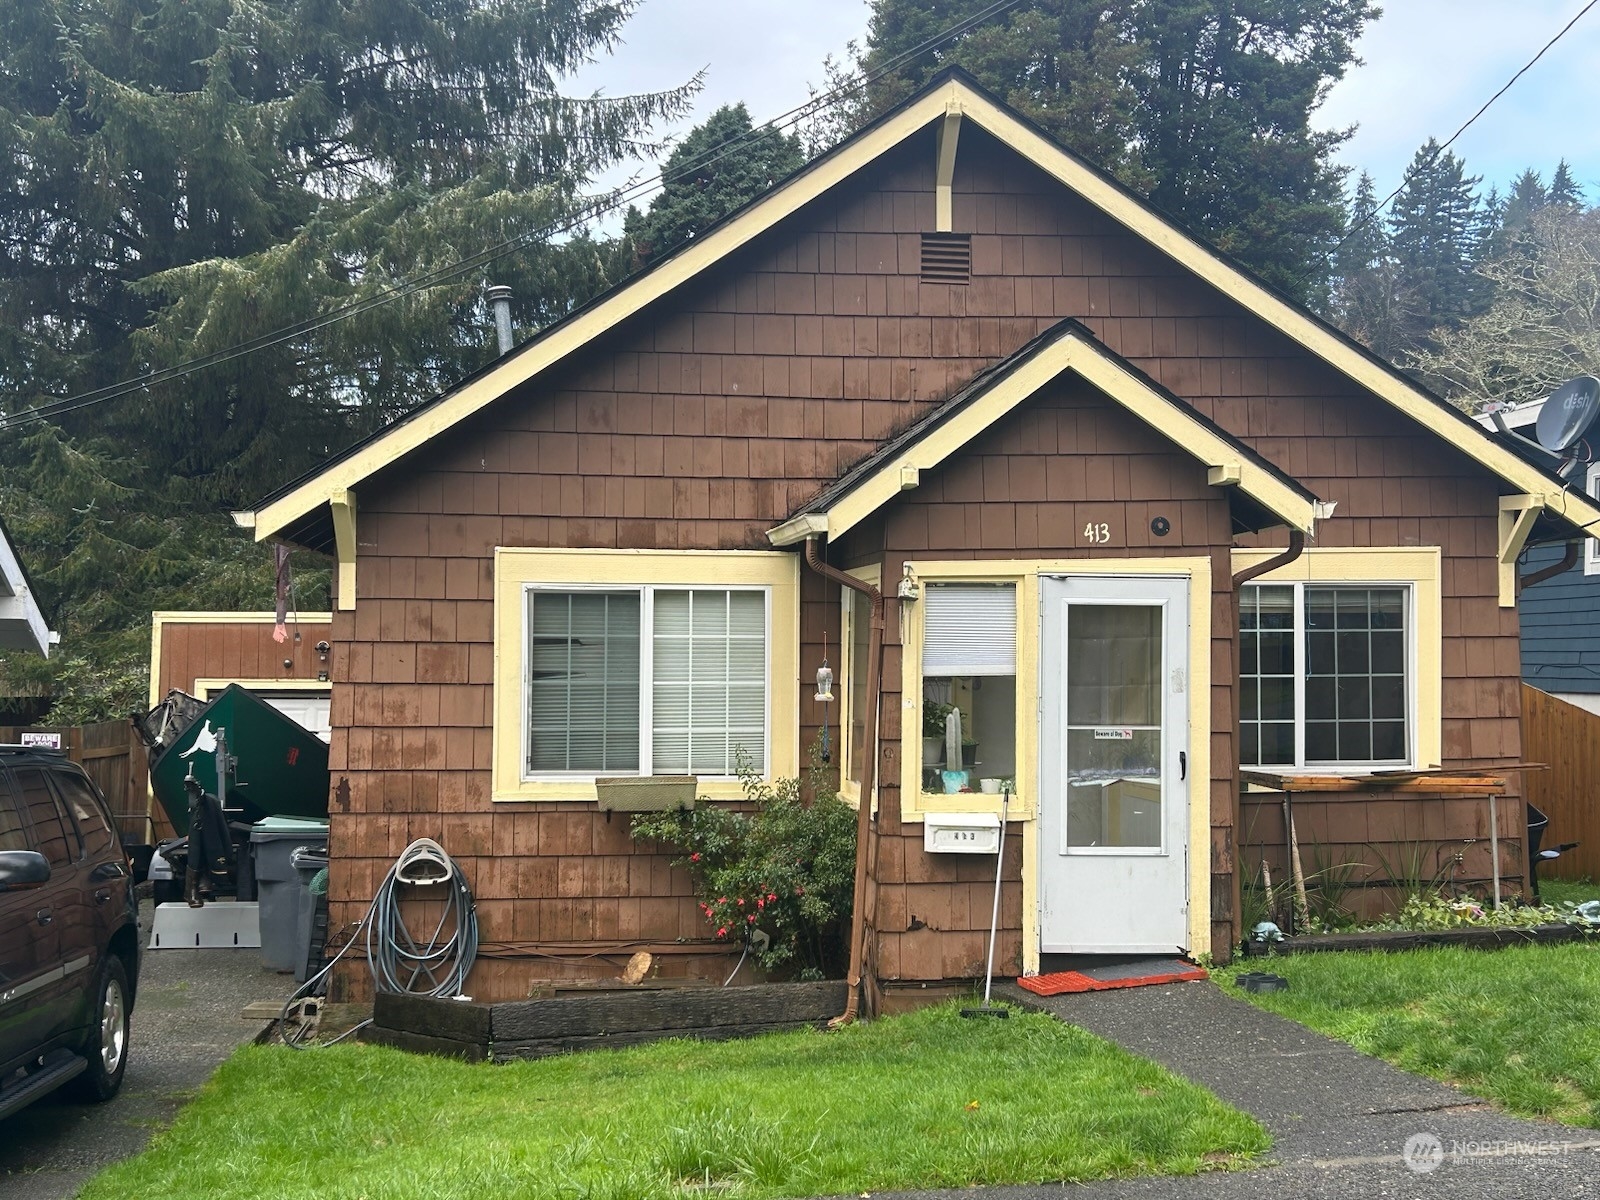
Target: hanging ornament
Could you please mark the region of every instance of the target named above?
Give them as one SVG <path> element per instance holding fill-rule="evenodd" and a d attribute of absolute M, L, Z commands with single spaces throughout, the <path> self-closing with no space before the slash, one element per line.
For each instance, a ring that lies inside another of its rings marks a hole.
<path fill-rule="evenodd" d="M 822 761 L 827 762 L 831 761 L 831 747 L 828 715 L 828 706 L 834 699 L 832 690 L 834 678 L 834 674 L 829 664 L 827 654 L 827 637 L 824 633 L 824 651 L 822 664 L 816 672 L 816 690 L 814 699 L 823 704 L 820 753 Z"/>

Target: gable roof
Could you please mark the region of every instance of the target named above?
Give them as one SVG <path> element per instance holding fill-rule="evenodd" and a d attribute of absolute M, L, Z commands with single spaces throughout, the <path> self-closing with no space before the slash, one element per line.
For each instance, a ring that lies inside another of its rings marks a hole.
<path fill-rule="evenodd" d="M 984 371 L 938 407 L 850 469 L 767 535 L 774 546 L 789 546 L 817 534 L 835 540 L 904 491 L 918 486 L 920 472 L 933 468 L 1067 371 L 1075 374 L 1172 443 L 1208 467 L 1211 484 L 1231 487 L 1254 504 L 1236 505 L 1238 525 L 1252 530 L 1283 524 L 1309 534 L 1323 509 L 1320 501 L 1303 486 L 1105 346 L 1082 323 L 1069 318 L 1043 332 L 1006 359 Z"/>
<path fill-rule="evenodd" d="M 1600 507 L 1554 476 L 1520 459 L 1464 414 L 1176 224 L 1110 177 L 1063 147 L 956 68 L 950 68 L 913 97 L 648 270 L 618 286 L 466 380 L 260 501 L 254 510 L 235 514 L 236 520 L 262 538 L 331 541 L 324 506 L 523 383 L 565 359 L 616 324 L 683 285 L 924 129 L 954 113 L 970 120 L 1064 186 L 1367 391 L 1450 442 L 1516 492 L 1540 496 L 1545 510 L 1600 538 Z"/>
<path fill-rule="evenodd" d="M 50 646 L 59 642 L 58 634 L 49 629 L 48 622 L 40 607 L 24 565 L 4 524 L 0 522 L 0 649 L 30 650 L 48 658 Z"/>

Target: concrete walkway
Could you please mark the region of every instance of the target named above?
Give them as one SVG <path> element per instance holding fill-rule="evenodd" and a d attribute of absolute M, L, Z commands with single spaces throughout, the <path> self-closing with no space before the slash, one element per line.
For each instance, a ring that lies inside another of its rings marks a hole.
<path fill-rule="evenodd" d="M 1027 1200 L 1049 1196 L 1259 1198 L 1285 1200 L 1346 1200 L 1350 1197 L 1450 1197 L 1454 1200 L 1575 1200 L 1600 1195 L 1600 1131 L 1508 1117 L 1458 1090 L 1405 1072 L 1228 995 L 1213 983 L 1201 982 L 1041 999 L 1011 985 L 995 987 L 1003 999 L 1052 1013 L 1195 1081 L 1264 1123 L 1275 1141 L 1266 1166 L 1252 1170 L 1179 1179 L 1150 1178 L 1083 1185 L 978 1189 L 985 1200 Z M 1407 1142 L 1419 1135 L 1438 1139 L 1444 1158 L 1430 1170 L 1413 1170 L 1405 1160 Z M 945 1195 L 973 1197 L 971 1189 Z"/>

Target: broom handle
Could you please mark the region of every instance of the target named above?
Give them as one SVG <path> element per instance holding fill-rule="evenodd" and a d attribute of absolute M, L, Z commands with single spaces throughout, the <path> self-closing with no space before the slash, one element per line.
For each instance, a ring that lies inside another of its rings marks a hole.
<path fill-rule="evenodd" d="M 1002 791 L 1002 802 L 997 857 L 997 864 L 991 923 L 991 931 L 988 947 L 984 1001 L 985 1008 L 989 1006 L 992 981 L 994 952 L 1000 900 L 1004 845 L 1008 807 L 1009 791 Z"/>

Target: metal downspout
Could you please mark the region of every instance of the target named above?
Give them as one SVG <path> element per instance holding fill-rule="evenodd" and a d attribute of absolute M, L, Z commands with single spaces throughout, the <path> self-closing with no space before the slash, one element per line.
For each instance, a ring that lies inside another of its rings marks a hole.
<path fill-rule="evenodd" d="M 1239 678 L 1240 668 L 1240 642 L 1236 615 L 1233 645 L 1234 685 L 1232 689 L 1232 717 L 1236 751 L 1232 787 L 1234 811 L 1233 820 L 1235 834 L 1232 909 L 1236 921 L 1242 913 L 1242 880 L 1243 848 L 1237 841 L 1241 815 L 1239 769 L 1237 748 L 1242 745 Z M 1236 573 L 1232 577 L 1237 612 L 1238 594 L 1243 585 L 1251 580 L 1295 561 L 1303 553 L 1306 539 L 1303 531 L 1291 529 L 1288 548 L 1281 553 Z M 1290 862 L 1291 875 L 1297 882 L 1304 877 L 1296 867 L 1292 851 L 1292 804 L 1289 795 L 1284 793 L 1285 853 Z M 1234 931 L 1241 939 L 1247 933 L 1241 928 Z"/>
<path fill-rule="evenodd" d="M 1518 592 L 1528 587 L 1566 571 L 1577 563 L 1579 554 L 1579 542 L 1575 540 L 1567 542 L 1562 560 L 1519 577 L 1518 582 Z"/>
<path fill-rule="evenodd" d="M 830 1029 L 851 1023 L 858 1014 L 863 968 L 868 857 L 873 792 L 877 781 L 878 719 L 881 702 L 881 662 L 885 625 L 883 596 L 880 589 L 830 565 L 819 554 L 819 536 L 806 538 L 805 558 L 809 567 L 823 577 L 866 596 L 872 605 L 867 662 L 863 765 L 858 811 L 857 840 L 851 930 L 847 1004 L 843 1013 L 829 1022 Z"/>

